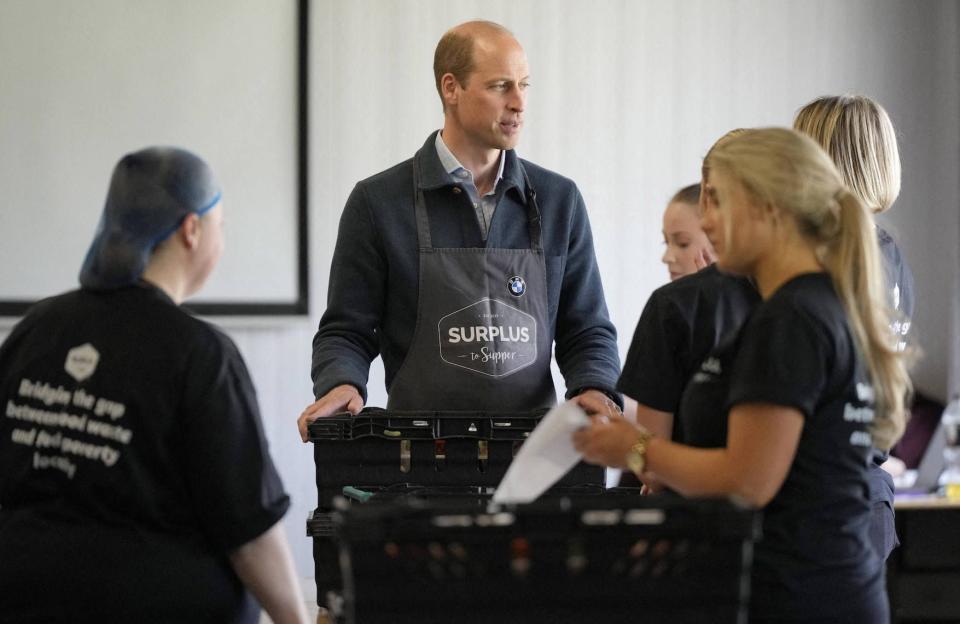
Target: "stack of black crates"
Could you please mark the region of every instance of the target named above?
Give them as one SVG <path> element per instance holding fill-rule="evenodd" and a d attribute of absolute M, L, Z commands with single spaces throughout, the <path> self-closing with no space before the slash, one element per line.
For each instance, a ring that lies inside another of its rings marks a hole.
<path fill-rule="evenodd" d="M 400 412 L 369 408 L 357 416 L 345 414 L 315 421 L 308 429 L 314 448 L 319 505 L 306 524 L 312 538 L 319 605 L 328 609 L 336 621 L 352 624 L 455 622 L 465 624 L 484 622 L 565 622 L 594 618 L 606 624 L 645 622 L 745 622 L 752 545 L 760 529 L 756 513 L 719 500 L 690 501 L 671 496 L 641 497 L 635 488 L 604 489 L 604 470 L 581 463 L 533 504 L 494 506 L 489 499 L 521 445 L 545 413 Z"/>

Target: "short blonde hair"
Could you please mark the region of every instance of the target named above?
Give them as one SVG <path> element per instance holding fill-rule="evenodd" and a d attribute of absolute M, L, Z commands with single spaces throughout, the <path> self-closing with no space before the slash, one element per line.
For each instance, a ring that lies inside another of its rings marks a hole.
<path fill-rule="evenodd" d="M 466 87 L 470 75 L 474 70 L 474 50 L 476 38 L 481 35 L 486 34 L 513 36 L 509 30 L 501 25 L 494 22 L 482 20 L 477 20 L 461 24 L 448 30 L 441 38 L 435 50 L 433 67 L 436 87 L 445 111 L 446 105 L 443 97 L 441 79 L 448 73 L 452 74 L 461 86 Z"/>
<path fill-rule="evenodd" d="M 901 165 L 895 131 L 889 116 L 882 106 L 868 97 L 855 95 L 822 96 L 801 108 L 795 117 L 794 128 L 813 138 L 833 159 L 845 183 L 868 209 L 876 213 L 886 211 L 897 199 L 901 186 Z"/>
<path fill-rule="evenodd" d="M 718 169 L 741 182 L 752 197 L 763 204 L 770 204 L 794 217 L 801 233 L 816 246 L 842 303 L 859 352 L 869 370 L 876 397 L 876 417 L 872 425 L 873 444 L 881 449 L 889 449 L 901 435 L 905 426 L 905 402 L 910 390 L 910 382 L 906 369 L 905 354 L 897 350 L 890 329 L 891 310 L 887 304 L 880 253 L 872 219 L 855 194 L 846 187 L 840 173 L 828 154 L 808 136 L 785 128 L 749 129 L 714 146 L 704 164 L 711 170 Z"/>

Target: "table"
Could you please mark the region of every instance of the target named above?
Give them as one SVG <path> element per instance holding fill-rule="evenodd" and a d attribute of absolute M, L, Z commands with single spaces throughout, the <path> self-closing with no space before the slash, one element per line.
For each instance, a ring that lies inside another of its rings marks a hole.
<path fill-rule="evenodd" d="M 887 563 L 887 581 L 893 623 L 941 622 L 960 622 L 960 500 L 950 500 L 933 496 L 897 497 L 895 504 L 897 532 L 902 545 L 891 553 Z"/>

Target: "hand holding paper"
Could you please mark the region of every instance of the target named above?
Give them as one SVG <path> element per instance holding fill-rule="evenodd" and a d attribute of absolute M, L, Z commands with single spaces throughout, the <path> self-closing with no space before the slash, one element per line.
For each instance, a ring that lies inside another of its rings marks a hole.
<path fill-rule="evenodd" d="M 585 412 L 571 400 L 557 406 L 547 413 L 521 448 L 495 492 L 492 501 L 496 503 L 530 503 L 567 473 L 580 459 L 580 453 L 573 448 L 572 433 L 582 427 L 589 425 L 589 420 Z"/>

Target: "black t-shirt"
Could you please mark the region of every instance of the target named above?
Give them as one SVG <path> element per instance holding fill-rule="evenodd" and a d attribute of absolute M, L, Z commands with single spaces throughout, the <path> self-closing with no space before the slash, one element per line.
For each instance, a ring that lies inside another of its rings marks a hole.
<path fill-rule="evenodd" d="M 0 613 L 24 619 L 35 616 L 45 621 L 83 621 L 108 612 L 109 618 L 143 621 L 256 621 L 258 610 L 229 566 L 227 553 L 263 533 L 281 518 L 290 504 L 267 450 L 252 382 L 238 351 L 226 335 L 181 310 L 159 289 L 145 284 L 108 292 L 75 291 L 38 303 L 16 327 L 0 349 L 0 402 L 5 412 L 0 424 L 0 561 Z"/>
<path fill-rule="evenodd" d="M 643 311 L 633 337 L 618 384 L 618 390 L 642 404 L 657 410 L 677 414 L 683 389 L 701 361 L 726 337 L 737 332 L 760 299 L 759 294 L 747 279 L 722 273 L 712 265 L 696 273 L 679 279 L 654 290 Z M 675 417 L 674 440 L 683 440 L 683 427 Z"/>
<path fill-rule="evenodd" d="M 755 551 L 751 617 L 793 619 L 804 617 L 829 616 L 864 622 L 884 610 L 883 573 L 880 559 L 868 541 L 870 506 L 868 499 L 868 467 L 873 449 L 868 427 L 872 419 L 872 390 L 846 321 L 846 316 L 827 273 L 804 274 L 789 281 L 758 307 L 744 328 L 732 357 L 707 359 L 686 390 L 695 395 L 701 387 L 711 388 L 702 401 L 692 397 L 684 403 L 704 419 L 718 416 L 715 387 L 730 387 L 721 412 L 743 403 L 766 403 L 794 408 L 803 415 L 804 423 L 797 451 L 782 487 L 764 510 L 763 536 Z"/>
<path fill-rule="evenodd" d="M 698 369 L 701 362 L 716 348 L 720 348 L 719 356 L 735 346 L 731 344 L 752 310 L 761 300 L 750 281 L 742 277 L 722 273 L 713 264 L 705 269 L 662 286 L 652 293 L 640 317 L 616 388 L 645 406 L 677 415 L 682 412 L 681 394 L 689 379 Z M 904 318 L 894 324 L 894 329 L 906 336 L 914 309 L 913 276 L 895 241 L 883 228 L 877 225 L 876 231 L 892 305 Z M 678 440 L 678 430 L 675 424 L 674 440 Z M 725 435 L 716 446 L 721 446 L 725 439 Z"/>
<path fill-rule="evenodd" d="M 702 357 L 696 371 L 690 377 L 681 397 L 679 408 L 674 419 L 674 438 L 687 445 L 702 448 L 720 448 L 726 446 L 728 426 L 727 413 L 723 408 L 729 394 L 729 376 L 720 373 L 731 370 L 743 334 L 742 327 L 726 334 L 708 356 Z"/>

